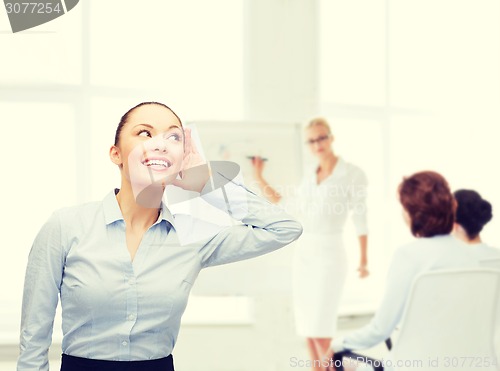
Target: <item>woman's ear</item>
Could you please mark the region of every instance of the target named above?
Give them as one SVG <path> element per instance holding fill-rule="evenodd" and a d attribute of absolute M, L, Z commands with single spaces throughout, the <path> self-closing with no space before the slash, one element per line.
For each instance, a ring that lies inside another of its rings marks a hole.
<path fill-rule="evenodd" d="M 111 160 L 114 164 L 119 166 L 121 169 L 123 162 L 121 158 L 121 154 L 119 148 L 116 146 L 114 145 L 110 147 L 109 155 Z"/>
<path fill-rule="evenodd" d="M 402 210 L 403 219 L 407 226 L 411 229 L 412 225 L 411 217 L 407 210 L 403 207 Z"/>

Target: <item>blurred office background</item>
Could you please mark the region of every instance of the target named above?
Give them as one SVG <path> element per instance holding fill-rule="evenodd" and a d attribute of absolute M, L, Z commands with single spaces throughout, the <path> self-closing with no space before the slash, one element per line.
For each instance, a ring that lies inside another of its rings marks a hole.
<path fill-rule="evenodd" d="M 24 271 L 32 240 L 51 212 L 57 208 L 102 198 L 119 180 L 118 171 L 107 158 L 121 114 L 140 101 L 155 100 L 169 104 L 185 122 L 229 122 L 242 129 L 253 124 L 278 123 L 284 127 L 303 124 L 313 116 L 323 115 L 331 122 L 335 137 L 335 152 L 364 169 L 369 177 L 369 252 L 371 277 L 363 282 L 356 278 L 358 247 L 351 224 L 345 232 L 351 267 L 341 311 L 340 328 L 344 332 L 370 318 L 382 292 L 387 264 L 395 247 L 412 238 L 403 223 L 395 189 L 403 176 L 425 168 L 439 171 L 449 180 L 452 188 L 476 188 L 496 209 L 500 208 L 500 178 L 497 164 L 500 159 L 500 2 L 496 0 L 209 0 L 181 0 L 107 1 L 82 0 L 71 12 L 47 24 L 12 35 L 6 13 L 0 10 L 0 127 L 2 230 L 0 241 L 4 258 L 0 259 L 0 370 L 13 369 L 16 358 Z M 294 369 L 291 358 L 308 359 L 303 340 L 295 336 L 290 301 L 290 274 L 292 246 L 268 256 L 202 273 L 193 291 L 174 354 L 178 370 L 251 371 L 273 371 Z M 294 160 L 277 166 L 302 170 L 313 162 L 303 145 Z M 485 241 L 500 247 L 500 219 L 496 216 L 484 232 Z M 56 370 L 60 349 L 60 320 L 56 320 L 51 363 Z M 273 131 L 276 140 L 273 152 L 280 152 L 280 135 Z"/>

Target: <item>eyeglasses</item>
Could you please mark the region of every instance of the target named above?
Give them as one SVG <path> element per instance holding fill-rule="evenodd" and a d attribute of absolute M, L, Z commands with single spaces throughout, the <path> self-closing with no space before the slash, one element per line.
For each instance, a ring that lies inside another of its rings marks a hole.
<path fill-rule="evenodd" d="M 323 135 L 325 136 L 321 136 L 315 139 L 310 139 L 305 142 L 307 144 L 312 146 L 313 145 L 316 143 L 318 143 L 318 144 L 330 138 L 330 135 Z"/>

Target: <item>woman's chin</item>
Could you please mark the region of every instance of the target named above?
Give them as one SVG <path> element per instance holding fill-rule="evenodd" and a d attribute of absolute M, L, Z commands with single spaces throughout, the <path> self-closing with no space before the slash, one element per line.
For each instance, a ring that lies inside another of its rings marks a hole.
<path fill-rule="evenodd" d="M 134 194 L 136 202 L 139 205 L 146 208 L 158 208 L 162 200 L 164 188 L 161 184 L 150 184 L 149 186 L 145 187 L 140 190 L 134 190 Z"/>
<path fill-rule="evenodd" d="M 132 188 L 140 191 L 145 188 L 153 186 L 164 186 L 170 184 L 175 180 L 178 175 L 178 172 L 173 173 L 173 172 L 162 174 L 148 174 L 144 176 L 135 176 L 128 179 L 131 184 Z"/>
<path fill-rule="evenodd" d="M 165 187 L 175 181 L 178 173 L 161 176 L 157 176 L 152 179 L 148 178 L 141 179 L 136 176 L 133 181 L 130 181 L 131 187 L 137 204 L 149 208 L 157 208 L 161 201 Z"/>

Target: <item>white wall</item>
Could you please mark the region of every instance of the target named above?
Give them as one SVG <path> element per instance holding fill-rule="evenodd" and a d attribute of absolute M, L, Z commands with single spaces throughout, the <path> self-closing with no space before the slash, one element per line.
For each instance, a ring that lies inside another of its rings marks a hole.
<path fill-rule="evenodd" d="M 364 0 L 341 1 L 281 0 L 148 1 L 149 7 L 139 7 L 120 1 L 83 1 L 66 16 L 26 33 L 10 34 L 6 14 L 0 11 L 0 121 L 4 131 L 0 138 L 4 175 L 0 187 L 3 209 L 0 243 L 7 258 L 0 261 L 0 280 L 4 294 L 0 299 L 0 342 L 17 342 L 24 266 L 32 239 L 50 212 L 59 207 L 99 198 L 118 181 L 106 154 L 119 116 L 134 103 L 152 98 L 171 104 L 186 121 L 211 120 L 302 122 L 319 113 L 331 121 L 337 137 L 335 150 L 364 168 L 370 177 L 370 259 L 372 278 L 360 283 L 352 271 L 349 282 L 352 299 L 381 291 L 388 258 L 397 245 L 411 238 L 401 222 L 394 191 L 402 176 L 427 167 L 441 171 L 450 181 L 452 188 L 474 187 L 492 201 L 494 208 L 500 207 L 499 178 L 495 173 L 498 152 L 500 80 L 499 3 L 493 0 L 477 1 Z M 199 369 L 199 359 L 207 359 L 212 369 L 254 370 L 258 369 L 280 370 L 282 357 L 303 349 L 301 341 L 294 335 L 287 293 L 277 297 L 255 296 L 255 317 L 246 325 L 226 327 L 186 324 L 179 340 L 179 362 L 188 370 Z M 214 348 L 203 346 L 209 341 L 229 345 L 219 354 L 237 359 L 256 358 L 241 368 L 213 357 Z M 500 247 L 500 218 L 496 217 L 483 233 L 486 240 Z M 284 265 L 289 263 L 291 248 L 272 257 Z M 356 241 L 351 239 L 350 262 L 357 260 Z M 266 346 L 251 347 L 257 340 Z M 119 9 L 119 16 L 106 16 Z"/>
<path fill-rule="evenodd" d="M 245 2 L 245 32 L 244 87 L 245 91 L 244 102 L 244 114 L 246 119 L 285 122 L 303 122 L 316 113 L 318 102 L 318 42 L 317 1 L 291 0 L 254 0 Z"/>

